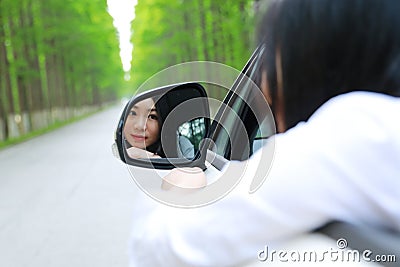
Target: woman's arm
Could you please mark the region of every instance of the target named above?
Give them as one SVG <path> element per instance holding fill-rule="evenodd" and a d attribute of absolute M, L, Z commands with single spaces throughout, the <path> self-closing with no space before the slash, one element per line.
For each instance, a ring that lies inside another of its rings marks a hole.
<path fill-rule="evenodd" d="M 306 232 L 327 221 L 326 207 L 323 203 L 324 189 L 317 186 L 325 187 L 322 183 L 315 185 L 313 180 L 309 179 L 304 181 L 273 178 L 269 175 L 263 186 L 254 194 L 248 194 L 250 184 L 256 170 L 259 166 L 258 154 L 246 162 L 231 163 L 225 174 L 233 177 L 247 168 L 241 184 L 224 198 L 207 206 L 193 209 L 184 209 L 169 207 L 162 204 L 156 204 L 154 208 L 147 210 L 145 214 L 136 214 L 137 218 L 133 228 L 131 247 L 132 262 L 142 266 L 228 266 L 237 265 L 248 261 L 257 260 L 257 253 L 267 245 L 273 246 L 275 242 L 292 237 L 299 233 Z M 184 178 L 194 181 L 189 173 Z M 292 170 L 286 166 L 283 167 L 292 173 L 296 170 Z M 320 191 L 317 196 L 314 192 Z"/>
<path fill-rule="evenodd" d="M 238 186 L 224 198 L 207 206 L 193 209 L 182 209 L 170 207 L 158 203 L 144 213 L 137 213 L 133 231 L 131 247 L 132 262 L 144 266 L 231 266 L 258 259 L 256 254 L 267 245 L 273 249 L 275 244 L 308 232 L 332 220 L 339 220 L 356 224 L 367 224 L 393 228 L 400 231 L 400 213 L 398 207 L 400 200 L 400 170 L 397 162 L 392 159 L 399 158 L 400 152 L 397 139 L 400 134 L 398 124 L 393 124 L 398 105 L 391 110 L 390 101 L 382 101 L 380 108 L 371 109 L 371 102 L 376 108 L 379 103 L 377 97 L 364 99 L 354 94 L 347 98 L 327 103 L 309 122 L 298 125 L 284 134 L 277 135 L 275 139 L 275 152 L 272 166 L 264 183 L 255 193 L 249 195 L 249 187 L 258 169 L 271 167 L 261 160 L 262 154 L 273 148 L 268 144 L 258 151 L 246 162 L 231 162 L 224 174 L 233 179 L 245 168 L 244 175 Z M 383 114 L 377 114 L 386 109 L 389 111 Z M 365 116 L 368 112 L 373 114 Z"/>
<path fill-rule="evenodd" d="M 150 152 L 146 150 L 135 147 L 131 147 L 127 149 L 128 156 L 135 159 L 146 158 L 161 158 L 157 154 Z"/>

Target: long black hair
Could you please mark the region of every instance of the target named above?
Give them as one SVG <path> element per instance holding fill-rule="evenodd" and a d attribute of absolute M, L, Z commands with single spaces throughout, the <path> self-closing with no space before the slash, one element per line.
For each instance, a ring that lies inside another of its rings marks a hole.
<path fill-rule="evenodd" d="M 165 154 L 162 146 L 161 139 L 161 130 L 166 116 L 162 105 L 158 98 L 152 98 L 155 104 L 155 108 L 157 113 L 158 123 L 159 123 L 160 135 L 157 141 L 156 141 L 152 144 L 146 147 L 147 152 L 148 151 L 156 154 L 163 158 L 165 157 Z"/>
<path fill-rule="evenodd" d="M 163 158 L 167 157 L 166 156 L 161 140 L 162 129 L 164 134 L 168 136 L 168 140 L 173 144 L 176 144 L 176 133 L 174 130 L 172 133 L 168 132 L 168 129 L 163 129 L 164 122 L 170 113 L 175 107 L 178 103 L 174 103 L 173 94 L 169 94 L 175 90 L 171 90 L 160 96 L 152 98 L 155 104 L 155 108 L 157 113 L 160 132 L 159 139 L 151 145 L 145 148 L 146 150 L 156 154 Z M 174 156 L 170 151 L 169 157 Z"/>
<path fill-rule="evenodd" d="M 152 144 L 146 147 L 145 146 L 145 150 L 158 155 L 161 157 L 165 157 L 164 151 L 163 151 L 161 143 L 161 139 L 159 135 L 159 138 Z M 157 99 L 152 97 L 151 99 L 152 99 L 155 104 L 155 108 L 157 113 L 158 122 L 160 131 L 161 134 L 162 124 L 163 126 L 164 117 L 160 115 L 160 107 L 159 103 L 157 106 Z M 132 147 L 132 144 L 129 143 L 126 138 L 124 138 L 125 146 L 128 148 Z"/>
<path fill-rule="evenodd" d="M 276 0 L 270 5 L 259 25 L 258 32 L 259 41 L 266 47 L 263 60 L 263 65 L 267 73 L 269 87 L 272 100 L 272 110 L 276 111 L 278 89 L 276 63 L 276 54 L 280 55 L 282 70 L 282 84 L 278 90 L 282 90 L 285 122 L 287 128 L 291 128 L 300 121 L 307 120 L 316 109 L 330 98 L 339 94 L 359 90 L 378 92 L 400 97 L 400 0 Z"/>

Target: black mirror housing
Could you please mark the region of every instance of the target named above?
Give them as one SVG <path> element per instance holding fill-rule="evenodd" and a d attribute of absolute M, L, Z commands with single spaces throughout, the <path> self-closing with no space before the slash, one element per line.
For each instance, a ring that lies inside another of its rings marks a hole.
<path fill-rule="evenodd" d="M 204 140 L 208 139 L 210 124 L 210 114 L 206 91 L 200 83 L 185 83 L 164 86 L 145 92 L 133 97 L 126 105 L 118 122 L 115 134 L 115 142 L 118 152 L 119 158 L 128 165 L 156 169 L 170 169 L 178 167 L 198 167 L 205 169 L 206 148 Z"/>

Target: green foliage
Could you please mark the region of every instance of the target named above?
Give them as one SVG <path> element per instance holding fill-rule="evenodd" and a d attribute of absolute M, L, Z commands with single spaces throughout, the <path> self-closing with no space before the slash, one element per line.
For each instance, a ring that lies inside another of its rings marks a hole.
<path fill-rule="evenodd" d="M 111 16 L 107 13 L 106 0 L 0 0 L 0 81 L 0 119 L 6 122 L 9 115 L 25 112 L 29 114 L 39 111 L 87 105 L 99 105 L 105 102 L 115 100 L 119 94 L 124 83 L 123 78 L 123 72 L 119 56 L 119 46 L 116 32 Z M 7 126 L 0 126 L 3 136 L 7 136 Z"/>
<path fill-rule="evenodd" d="M 132 84 L 133 88 L 137 88 L 147 79 L 159 71 L 169 66 L 188 61 L 206 60 L 218 62 L 229 65 L 237 69 L 241 69 L 250 55 L 253 47 L 252 37 L 254 25 L 253 21 L 252 0 L 237 0 L 228 2 L 220 0 L 139 0 L 135 10 L 135 18 L 132 24 L 133 35 L 132 40 L 134 47 L 133 51 L 131 76 L 133 80 Z"/>

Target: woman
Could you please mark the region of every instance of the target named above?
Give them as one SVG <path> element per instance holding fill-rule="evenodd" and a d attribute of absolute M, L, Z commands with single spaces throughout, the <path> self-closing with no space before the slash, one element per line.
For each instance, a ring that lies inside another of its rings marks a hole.
<path fill-rule="evenodd" d="M 139 102 L 132 107 L 126 120 L 123 132 L 125 137 L 128 155 L 132 158 L 150 158 L 159 157 L 163 154 L 160 143 L 160 131 L 162 124 L 158 113 L 155 107 L 155 104 L 153 98 L 149 98 Z"/>
<path fill-rule="evenodd" d="M 307 120 L 321 105 L 334 96 L 353 91 L 372 91 L 394 96 L 400 96 L 400 35 L 400 17 L 392 12 L 399 11 L 400 5 L 398 1 L 361 0 L 343 1 L 316 0 L 306 1 L 292 0 L 294 1 L 274 1 L 270 6 L 260 25 L 258 33 L 261 42 L 267 47 L 264 59 L 264 63 L 269 90 L 266 97 L 272 101 L 272 107 L 278 119 L 283 119 L 280 128 L 281 132 L 294 126 L 299 122 Z"/>
<path fill-rule="evenodd" d="M 162 127 L 164 122 L 174 107 L 171 107 L 170 100 L 168 102 L 169 94 L 167 93 L 158 99 L 149 98 L 136 103 L 131 109 L 126 119 L 124 130 L 125 141 L 128 155 L 132 158 L 138 159 L 143 158 L 155 158 L 166 157 L 160 136 Z M 175 129 L 172 133 L 168 133 L 169 139 L 171 141 L 176 140 L 176 151 L 171 151 L 172 157 L 194 158 L 194 147 L 190 140 L 184 136 L 179 134 Z"/>
<path fill-rule="evenodd" d="M 132 263 L 147 266 L 237 266 L 256 259 L 258 251 L 267 245 L 271 247 L 275 244 L 313 230 L 332 220 L 339 220 L 359 225 L 366 225 L 400 231 L 400 124 L 398 118 L 400 111 L 400 15 L 400 2 L 396 0 L 278 0 L 271 3 L 259 27 L 259 37 L 266 49 L 261 87 L 274 112 L 279 134 L 275 136 L 276 150 L 272 167 L 265 182 L 256 193 L 250 195 L 245 191 L 232 192 L 222 200 L 201 209 L 183 210 L 160 206 L 139 218 L 135 223 L 132 239 Z M 248 171 L 240 184 L 250 184 L 253 170 L 259 168 L 260 149 L 248 162 Z M 170 179 L 178 186 L 194 180 L 177 170 Z M 196 177 L 200 186 L 202 177 Z"/>

